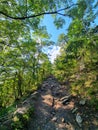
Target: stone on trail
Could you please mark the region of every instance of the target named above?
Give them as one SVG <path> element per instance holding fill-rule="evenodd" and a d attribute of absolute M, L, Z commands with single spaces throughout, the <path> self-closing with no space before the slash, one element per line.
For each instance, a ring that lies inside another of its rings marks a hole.
<path fill-rule="evenodd" d="M 64 99 L 62 102 L 63 105 L 65 105 L 69 104 L 69 99 Z"/>
<path fill-rule="evenodd" d="M 77 113 L 76 117 L 76 121 L 80 127 L 82 127 L 82 123 L 83 119 L 81 117 L 79 113 Z"/>
<path fill-rule="evenodd" d="M 80 100 L 79 104 L 81 105 L 85 105 L 86 101 L 86 99 L 81 99 L 83 100 Z"/>
<path fill-rule="evenodd" d="M 25 107 L 21 107 L 23 108 L 18 108 L 14 113 L 14 115 L 18 113 L 19 114 L 23 114 L 27 112 L 27 108 Z"/>
<path fill-rule="evenodd" d="M 63 97 L 59 100 L 62 101 L 66 99 L 69 99 L 71 96 L 72 95 L 68 95 Z"/>
<path fill-rule="evenodd" d="M 65 120 L 63 117 L 61 120 L 64 124 Z"/>
<path fill-rule="evenodd" d="M 34 99 L 36 99 L 38 96 L 39 94 L 36 90 L 35 92 L 31 94 L 31 98 Z"/>
<path fill-rule="evenodd" d="M 75 113 L 78 109 L 76 106 L 73 110 L 72 108 L 72 113 Z"/>
<path fill-rule="evenodd" d="M 56 122 L 57 121 L 57 117 L 53 117 L 52 120 L 52 121 Z"/>

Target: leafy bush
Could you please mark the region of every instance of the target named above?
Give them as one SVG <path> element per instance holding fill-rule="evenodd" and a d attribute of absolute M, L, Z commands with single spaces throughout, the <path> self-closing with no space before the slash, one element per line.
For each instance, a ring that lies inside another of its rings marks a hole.
<path fill-rule="evenodd" d="M 34 108 L 32 107 L 30 107 L 26 113 L 22 114 L 18 113 L 14 116 L 13 121 L 11 125 L 12 129 L 15 130 L 26 130 L 28 126 L 28 123 L 30 119 L 34 112 Z"/>

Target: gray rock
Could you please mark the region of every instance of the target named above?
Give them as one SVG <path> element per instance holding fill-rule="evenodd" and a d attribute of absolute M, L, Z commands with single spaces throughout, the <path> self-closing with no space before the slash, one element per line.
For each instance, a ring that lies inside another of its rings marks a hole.
<path fill-rule="evenodd" d="M 83 120 L 78 112 L 76 116 L 76 121 L 80 127 L 82 126 L 82 122 Z"/>
<path fill-rule="evenodd" d="M 27 112 L 27 108 L 25 107 L 21 107 L 23 108 L 18 108 L 14 113 L 14 115 L 19 114 L 23 114 Z"/>
<path fill-rule="evenodd" d="M 67 105 L 69 103 L 69 99 L 64 99 L 62 102 L 63 105 Z"/>
<path fill-rule="evenodd" d="M 77 106 L 76 108 L 72 109 L 72 113 L 74 113 L 78 110 Z"/>
<path fill-rule="evenodd" d="M 72 96 L 70 95 L 66 96 L 65 96 L 60 99 L 60 101 L 62 101 L 66 99 L 68 99 Z"/>
<path fill-rule="evenodd" d="M 64 124 L 65 120 L 63 117 L 61 120 Z"/>
<path fill-rule="evenodd" d="M 50 113 L 53 115 L 57 114 L 53 111 Z"/>
<path fill-rule="evenodd" d="M 80 100 L 79 104 L 81 105 L 85 105 L 86 101 L 86 99 L 81 99 L 83 100 Z"/>
<path fill-rule="evenodd" d="M 57 117 L 53 117 L 52 120 L 52 121 L 56 122 L 57 121 Z"/>
<path fill-rule="evenodd" d="M 31 98 L 34 99 L 38 97 L 39 94 L 36 90 L 32 95 L 31 93 Z"/>

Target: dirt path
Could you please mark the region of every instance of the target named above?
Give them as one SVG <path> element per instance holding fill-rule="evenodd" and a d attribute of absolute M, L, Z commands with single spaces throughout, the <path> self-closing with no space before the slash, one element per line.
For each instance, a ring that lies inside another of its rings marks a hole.
<path fill-rule="evenodd" d="M 40 90 L 38 90 L 39 96 L 35 104 L 35 112 L 32 119 L 30 121 L 28 126 L 28 130 L 93 130 L 98 130 L 96 125 L 96 127 L 88 126 L 90 127 L 85 127 L 85 124 L 80 126 L 76 120 L 76 114 L 78 113 L 75 113 L 76 111 L 74 99 L 69 95 L 68 90 L 66 86 L 62 85 L 59 84 L 56 79 L 50 77 L 44 82 Z"/>
<path fill-rule="evenodd" d="M 82 100 L 78 97 L 74 97 L 69 93 L 68 84 L 67 85 L 60 85 L 57 80 L 53 77 L 49 77 L 46 81 L 44 81 L 40 89 L 35 92 L 31 94 L 23 101 L 18 104 L 17 103 L 17 108 L 15 112 L 13 113 L 12 114 L 10 118 L 9 117 L 2 122 L 2 125 L 7 127 L 9 130 L 13 130 L 12 126 L 11 128 L 12 119 L 18 114 L 18 115 L 25 114 L 29 108 L 33 105 L 35 109 L 33 114 L 31 116 L 30 114 L 30 119 L 25 128 L 20 130 L 24 130 L 24 129 L 29 130 L 98 130 L 98 111 L 95 111 L 95 107 L 94 106 L 90 107 L 86 100 L 86 102 L 82 98 Z"/>

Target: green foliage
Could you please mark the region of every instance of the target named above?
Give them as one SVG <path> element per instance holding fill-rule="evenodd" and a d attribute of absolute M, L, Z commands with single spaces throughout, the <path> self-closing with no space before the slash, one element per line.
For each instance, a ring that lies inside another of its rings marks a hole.
<path fill-rule="evenodd" d="M 67 42 L 65 46 L 66 46 L 61 53 L 61 56 L 58 57 L 55 62 L 55 75 L 58 79 L 62 81 L 69 80 L 70 84 L 70 90 L 73 95 L 80 95 L 81 97 L 85 97 L 89 99 L 91 103 L 92 104 L 97 106 L 98 102 L 96 99 L 97 98 L 98 90 L 97 85 L 98 87 L 98 67 L 97 62 L 98 64 L 98 54 L 97 50 L 98 46 L 98 38 L 96 38 L 96 36 L 98 37 L 98 34 L 92 34 L 92 36 L 88 37 L 88 34 L 87 37 L 82 35 L 76 39 L 74 36 L 73 40 L 71 39 Z M 79 35 L 81 34 L 80 32 Z"/>
<path fill-rule="evenodd" d="M 35 44 L 35 42 L 27 41 L 29 42 L 21 43 L 21 45 L 17 44 L 17 45 L 12 44 L 13 47 L 6 47 L 6 50 L 2 50 L 1 55 L 1 64 L 0 87 L 0 98 L 1 96 L 0 105 L 3 106 L 7 106 L 13 102 L 18 98 L 20 98 L 25 94 L 26 94 L 28 90 L 31 91 L 35 89 L 36 89 L 36 87 L 43 79 L 45 75 L 42 74 L 45 74 L 41 72 L 44 72 L 46 69 L 46 75 L 48 74 L 48 70 L 47 68 L 50 63 L 48 60 L 47 56 L 43 54 L 43 53 L 38 50 Z M 45 62 L 47 57 L 47 63 L 43 63 Z M 4 48 L 7 45 L 3 45 Z M 42 65 L 47 64 L 44 66 Z M 42 63 L 40 63 L 41 61 Z"/>
<path fill-rule="evenodd" d="M 42 48 L 52 43 L 49 41 L 50 35 L 48 34 L 45 26 L 41 26 L 41 21 L 44 17 L 43 14 L 51 12 L 54 19 L 54 23 L 58 28 L 62 27 L 66 23 L 64 18 L 57 16 L 57 14 L 61 16 L 68 16 L 72 18 L 72 22 L 69 27 L 67 35 L 62 34 L 59 38 L 59 42 L 67 42 L 67 44 L 63 46 L 64 49 L 62 53 L 62 56 L 57 58 L 55 62 L 55 69 L 56 73 L 55 74 L 59 79 L 64 81 L 67 78 L 68 81 L 70 77 L 72 78 L 79 74 L 80 77 L 84 75 L 88 78 L 86 78 L 87 81 L 91 72 L 97 72 L 98 68 L 97 63 L 98 56 L 97 52 L 98 48 L 98 41 L 97 26 L 92 29 L 91 24 L 95 20 L 97 12 L 94 8 L 97 8 L 97 1 L 94 2 L 91 0 L 88 2 L 85 0 L 78 0 L 75 5 L 72 0 L 65 1 L 63 0 L 51 0 L 46 2 L 46 0 L 34 0 L 32 4 L 32 0 L 28 0 L 27 2 L 23 0 L 0 0 L 0 14 L 1 12 L 0 21 L 0 107 L 7 107 L 13 103 L 16 100 L 27 94 L 27 93 L 36 89 L 38 85 L 42 82 L 45 77 L 52 73 L 52 66 L 47 56 L 42 52 Z M 95 90 L 95 86 L 94 81 L 97 85 L 97 78 L 92 80 L 92 85 Z M 95 73 L 95 77 L 97 77 L 97 73 Z M 78 80 L 81 81 L 81 78 Z"/>
<path fill-rule="evenodd" d="M 28 92 L 33 91 L 38 88 L 37 87 L 39 83 L 41 83 L 45 75 L 43 75 L 42 71 L 47 70 L 46 75 L 49 73 L 47 68 L 50 63 L 48 57 L 42 53 L 42 47 L 46 44 L 45 40 L 49 39 L 49 36 L 45 27 L 39 25 L 40 23 L 40 18 L 29 19 L 24 21 L 18 20 L 12 20 L 2 15 L 0 18 L 0 31 L 1 29 L 0 38 L 0 107 L 6 107 L 13 103 L 16 100 L 27 94 Z M 0 11 L 4 11 L 4 12 L 14 16 L 23 16 L 26 12 L 26 3 L 23 2 L 25 1 L 15 1 L 9 0 L 11 1 L 5 1 L 1 0 L 0 5 Z M 35 8 L 34 12 L 35 11 L 36 13 L 39 9 L 36 10 L 35 6 L 39 6 L 40 0 L 37 4 L 35 0 L 36 4 L 28 9 L 28 13 L 30 13 L 31 9 Z M 45 63 L 47 58 L 47 65 L 43 67 L 44 61 Z M 41 39 L 41 43 L 38 42 L 39 37 Z M 30 0 L 27 2 L 31 4 L 32 4 Z M 33 31 L 33 35 L 31 34 Z"/>
<path fill-rule="evenodd" d="M 14 115 L 13 120 L 11 124 L 12 129 L 15 130 L 19 130 L 23 129 L 26 130 L 28 126 L 28 123 L 30 119 L 34 112 L 34 108 L 32 107 L 30 107 L 27 111 L 26 113 L 22 114 L 17 113 L 17 114 Z"/>
<path fill-rule="evenodd" d="M 46 68 L 48 67 L 48 63 L 50 64 L 46 55 L 43 54 L 41 50 L 43 45 L 43 43 L 37 43 L 37 39 L 31 38 L 31 34 L 29 28 L 24 26 L 25 24 L 26 23 L 16 21 L 12 21 L 12 22 L 12 24 L 10 24 L 11 21 L 7 20 L 1 20 L 1 24 L 2 23 L 0 27 L 1 31 L 1 36 L 2 36 L 0 40 L 1 51 L 0 52 L 0 106 L 3 107 L 8 106 L 14 102 L 18 97 L 18 99 L 20 98 L 28 92 L 28 90 L 31 91 L 35 89 L 36 89 L 36 87 L 43 79 L 45 75 L 42 74 L 43 66 L 41 62 L 46 62 L 46 57 L 48 62 L 47 65 L 45 66 Z M 44 35 L 46 33 L 43 33 L 43 35 L 41 33 L 42 38 L 46 38 L 47 40 L 47 35 Z M 19 28 L 15 28 L 18 26 L 19 26 Z"/>
<path fill-rule="evenodd" d="M 64 23 L 65 25 L 65 20 L 60 17 L 57 19 L 55 19 L 54 24 L 56 25 L 57 29 L 62 28 L 63 28 Z"/>
<path fill-rule="evenodd" d="M 31 117 L 33 115 L 34 111 L 34 107 L 30 107 L 28 111 L 28 115 Z"/>
<path fill-rule="evenodd" d="M 55 76 L 62 82 L 64 82 L 66 81 L 70 83 L 70 90 L 73 95 L 78 95 L 91 101 L 89 102 L 97 108 L 96 106 L 98 106 L 98 101 L 96 100 L 98 96 L 98 52 L 98 32 L 96 31 L 97 25 L 95 26 L 91 26 L 91 24 L 94 19 L 88 18 L 88 17 L 91 13 L 93 18 L 94 14 L 94 13 L 92 10 L 93 6 L 93 2 L 90 1 L 90 5 L 88 4 L 87 6 L 87 2 L 83 0 L 79 0 L 78 3 L 78 5 L 71 10 L 70 15 L 73 15 L 73 20 L 68 29 L 68 31 L 67 35 L 61 34 L 58 40 L 61 42 L 61 55 L 57 57 L 56 61 L 55 59 L 54 70 L 55 68 L 54 72 Z M 62 45 L 62 41 L 66 41 L 66 43 Z M 91 10 L 92 11 L 88 11 L 90 6 Z"/>
<path fill-rule="evenodd" d="M 0 117 L 4 116 L 9 115 L 16 110 L 16 106 L 14 105 L 12 105 L 6 108 L 5 106 L 5 108 L 1 108 L 0 111 Z"/>
<path fill-rule="evenodd" d="M 7 130 L 7 127 L 5 126 L 0 126 L 0 130 Z"/>

